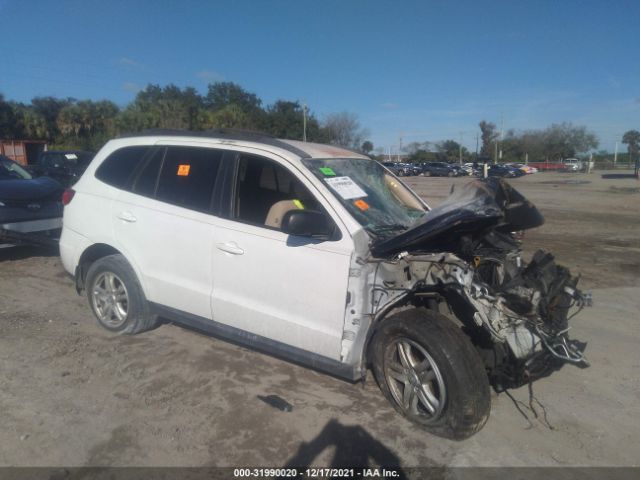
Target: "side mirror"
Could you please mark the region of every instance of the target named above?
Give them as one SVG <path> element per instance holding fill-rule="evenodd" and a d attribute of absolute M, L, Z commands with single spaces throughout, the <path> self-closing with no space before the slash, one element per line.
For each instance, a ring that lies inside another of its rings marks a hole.
<path fill-rule="evenodd" d="M 283 217 L 281 225 L 281 230 L 289 235 L 304 236 L 319 238 L 326 240 L 330 239 L 333 235 L 334 231 L 334 225 L 325 214 L 317 211 L 309 210 L 289 210 Z"/>

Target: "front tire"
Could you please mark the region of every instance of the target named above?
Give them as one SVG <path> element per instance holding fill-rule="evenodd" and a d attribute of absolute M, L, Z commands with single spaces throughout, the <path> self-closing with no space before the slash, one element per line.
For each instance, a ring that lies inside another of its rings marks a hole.
<path fill-rule="evenodd" d="M 488 378 L 481 359 L 467 336 L 448 319 L 440 314 L 424 309 L 410 309 L 396 314 L 382 322 L 371 343 L 374 374 L 383 394 L 400 414 L 434 434 L 453 439 L 468 438 L 482 428 L 488 419 L 490 412 L 490 395 Z"/>
<path fill-rule="evenodd" d="M 86 290 L 89 304 L 99 324 L 104 328 L 112 332 L 122 334 L 136 334 L 154 328 L 157 324 L 157 318 L 151 314 L 148 303 L 133 269 L 122 255 L 114 254 L 96 260 L 88 270 L 86 280 Z"/>

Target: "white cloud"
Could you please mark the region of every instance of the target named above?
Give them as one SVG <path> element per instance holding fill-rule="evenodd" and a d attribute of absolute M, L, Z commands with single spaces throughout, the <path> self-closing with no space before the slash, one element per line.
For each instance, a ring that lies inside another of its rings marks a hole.
<path fill-rule="evenodd" d="M 617 78 L 612 75 L 608 75 L 607 81 L 610 86 L 617 89 L 621 87 L 621 83 L 620 82 Z"/>
<path fill-rule="evenodd" d="M 219 82 L 224 80 L 224 76 L 214 71 L 206 70 L 204 70 L 197 73 L 196 77 L 208 83 L 211 82 Z"/>
<path fill-rule="evenodd" d="M 137 61 L 127 57 L 120 57 L 117 61 L 117 63 L 123 66 L 135 68 L 141 68 L 143 65 Z"/>
<path fill-rule="evenodd" d="M 135 93 L 139 92 L 142 88 L 137 84 L 136 83 L 127 81 L 122 84 L 122 90 L 127 91 L 125 92 Z"/>

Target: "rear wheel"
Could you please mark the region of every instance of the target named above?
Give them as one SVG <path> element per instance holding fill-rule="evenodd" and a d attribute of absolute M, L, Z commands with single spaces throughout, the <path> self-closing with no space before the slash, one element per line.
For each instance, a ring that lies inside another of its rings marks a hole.
<path fill-rule="evenodd" d="M 109 331 L 125 334 L 136 334 L 155 327 L 157 323 L 156 317 L 151 314 L 148 304 L 134 271 L 124 257 L 118 253 L 98 259 L 89 268 L 86 279 L 86 290 L 89 304 L 99 324 Z"/>
<path fill-rule="evenodd" d="M 479 431 L 487 421 L 490 411 L 490 398 L 488 378 L 481 359 L 466 335 L 447 318 L 434 312 L 421 309 L 413 309 L 401 312 L 384 321 L 372 340 L 373 370 L 382 392 L 399 413 L 432 433 L 449 438 L 464 439 Z"/>

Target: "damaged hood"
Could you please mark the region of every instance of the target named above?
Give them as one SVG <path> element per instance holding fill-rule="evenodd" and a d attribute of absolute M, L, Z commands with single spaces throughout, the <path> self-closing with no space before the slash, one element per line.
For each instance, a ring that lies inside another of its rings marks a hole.
<path fill-rule="evenodd" d="M 418 222 L 405 231 L 390 238 L 380 238 L 374 241 L 371 248 L 372 254 L 377 257 L 387 257 L 405 251 L 458 251 L 463 237 L 475 241 L 494 229 L 503 232 L 509 232 L 529 229 L 542 225 L 545 220 L 535 206 L 503 179 L 494 177 L 472 181 L 450 195 L 442 204 L 426 213 Z"/>

